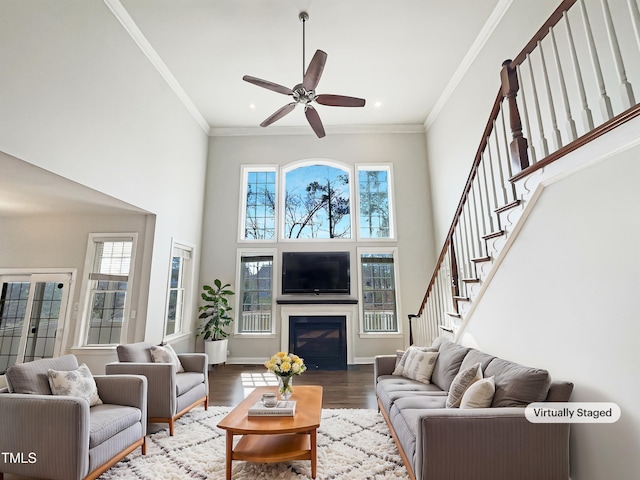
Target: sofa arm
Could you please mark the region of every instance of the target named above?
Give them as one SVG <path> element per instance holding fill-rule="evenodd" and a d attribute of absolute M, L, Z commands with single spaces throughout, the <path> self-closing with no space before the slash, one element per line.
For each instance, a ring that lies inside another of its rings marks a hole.
<path fill-rule="evenodd" d="M 415 471 L 417 480 L 426 480 L 434 478 L 472 478 L 476 480 L 493 480 L 497 478 L 516 478 L 520 480 L 566 480 L 569 476 L 569 424 L 553 423 L 531 423 L 525 418 L 525 408 L 488 408 L 484 409 L 436 409 L 420 411 L 418 435 L 416 441 Z"/>
<path fill-rule="evenodd" d="M 7 454 L 0 457 L 0 472 L 17 474 L 32 477 L 60 480 L 82 479 L 87 475 L 89 466 L 89 431 L 90 419 L 88 402 L 80 398 L 64 396 L 24 394 L 2 394 L 0 400 L 0 452 L 11 452 L 19 461 L 12 461 Z"/>
<path fill-rule="evenodd" d="M 395 369 L 397 355 L 379 355 L 374 357 L 374 382 L 377 382 L 377 378 L 381 375 L 391 375 Z"/>
<path fill-rule="evenodd" d="M 207 395 L 209 391 L 208 374 L 208 357 L 206 353 L 191 353 L 187 354 L 178 354 L 180 361 L 184 368 L 185 372 L 193 372 L 202 373 L 204 376 L 204 381 Z"/>
<path fill-rule="evenodd" d="M 147 377 L 140 375 L 94 375 L 94 379 L 98 388 L 98 394 L 104 404 L 110 404 L 128 406 L 140 409 L 142 413 L 142 418 L 147 418 Z M 146 433 L 146 421 L 143 421 L 143 429 L 145 435 Z"/>
<path fill-rule="evenodd" d="M 142 375 L 146 377 L 147 381 L 147 417 L 172 417 L 176 412 L 176 399 L 177 393 L 175 368 L 172 364 L 166 363 L 113 362 L 106 365 L 105 370 L 108 376 L 113 375 Z"/>

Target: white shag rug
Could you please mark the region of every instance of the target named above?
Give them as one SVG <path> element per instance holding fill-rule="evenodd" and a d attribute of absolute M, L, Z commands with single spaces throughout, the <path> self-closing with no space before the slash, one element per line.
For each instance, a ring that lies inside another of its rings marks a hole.
<path fill-rule="evenodd" d="M 189 479 L 212 480 L 225 480 L 225 431 L 217 428 L 217 424 L 231 409 L 227 407 L 210 407 L 207 412 L 201 407 L 193 410 L 176 421 L 174 437 L 169 437 L 168 428 L 147 436 L 147 455 L 141 456 L 139 448 L 101 476 L 97 480 L 176 480 Z M 323 409 L 321 424 L 318 430 L 318 447 L 317 480 L 372 480 L 407 479 L 408 475 L 388 428 L 381 414 L 372 409 Z M 234 461 L 232 480 L 311 480 L 310 461 L 296 461 L 274 464 L 253 463 Z"/>

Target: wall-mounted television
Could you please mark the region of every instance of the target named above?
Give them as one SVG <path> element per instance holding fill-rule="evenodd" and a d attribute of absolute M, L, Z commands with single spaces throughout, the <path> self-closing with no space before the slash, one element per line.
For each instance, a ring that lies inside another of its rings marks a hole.
<path fill-rule="evenodd" d="M 322 294 L 350 294 L 350 252 L 284 252 L 282 262 L 282 294 L 303 294 L 307 293 Z"/>

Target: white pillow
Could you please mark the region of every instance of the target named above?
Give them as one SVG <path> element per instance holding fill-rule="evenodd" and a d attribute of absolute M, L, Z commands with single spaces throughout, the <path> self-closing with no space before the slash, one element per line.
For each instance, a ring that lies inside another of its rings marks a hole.
<path fill-rule="evenodd" d="M 103 403 L 98 394 L 97 386 L 88 367 L 84 363 L 75 370 L 67 371 L 57 371 L 52 369 L 48 369 L 47 376 L 51 390 L 54 395 L 72 396 L 82 398 L 88 402 L 90 406 L 98 405 Z"/>
<path fill-rule="evenodd" d="M 425 352 L 417 350 L 408 358 L 403 371 L 403 376 L 419 381 L 423 383 L 429 384 L 439 353 L 440 352 Z"/>
<path fill-rule="evenodd" d="M 454 378 L 450 387 L 446 404 L 446 408 L 456 408 L 460 406 L 460 403 L 465 392 L 472 384 L 482 379 L 481 363 L 478 363 L 458 373 Z"/>
<path fill-rule="evenodd" d="M 176 353 L 170 344 L 163 346 L 154 346 L 150 347 L 150 351 L 152 359 L 154 363 L 171 363 L 175 365 L 177 373 L 181 373 L 185 371 Z"/>
<path fill-rule="evenodd" d="M 460 404 L 460 409 L 471 408 L 486 408 L 491 406 L 495 390 L 494 376 L 477 381 L 467 389 L 462 397 Z"/>
<path fill-rule="evenodd" d="M 406 365 L 409 358 L 417 351 L 433 352 L 437 352 L 438 350 L 431 347 L 419 347 L 412 345 L 405 351 L 400 359 L 397 363 L 392 375 L 403 375 L 404 369 Z M 398 352 L 395 354 L 398 355 Z"/>

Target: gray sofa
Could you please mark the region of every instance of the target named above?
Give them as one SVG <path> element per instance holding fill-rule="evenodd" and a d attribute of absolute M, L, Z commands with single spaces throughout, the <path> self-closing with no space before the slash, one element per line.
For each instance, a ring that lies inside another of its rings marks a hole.
<path fill-rule="evenodd" d="M 148 423 L 169 423 L 169 434 L 173 437 L 175 420 L 196 406 L 203 404 L 205 409 L 208 409 L 209 390 L 208 377 L 208 364 L 207 355 L 202 353 L 178 354 L 177 357 L 185 372 L 178 372 L 175 366 L 169 363 L 153 363 L 150 350 L 153 345 L 147 341 L 117 346 L 118 362 L 113 362 L 106 365 L 106 375 L 119 374 L 133 374 L 144 375 L 148 381 L 148 403 L 147 407 Z"/>
<path fill-rule="evenodd" d="M 146 378 L 139 376 L 93 376 L 102 404 L 91 406 L 87 400 L 74 396 L 52 394 L 47 376 L 48 370 L 67 371 L 76 370 L 78 366 L 76 356 L 66 355 L 58 358 L 45 359 L 12 366 L 7 371 L 6 378 L 9 386 L 0 393 L 0 452 L 8 452 L 0 460 L 0 480 L 4 473 L 55 480 L 87 480 L 94 479 L 138 447 L 145 453 L 147 386 Z"/>
<path fill-rule="evenodd" d="M 439 351 L 429 384 L 393 374 L 399 355 L 376 356 L 374 366 L 375 386 L 379 408 L 389 426 L 412 479 L 423 480 L 567 480 L 569 476 L 569 424 L 531 424 L 525 417 L 524 408 L 528 403 L 543 401 L 567 402 L 574 386 L 568 382 L 552 381 L 546 370 L 530 368 L 439 338 L 432 346 Z M 488 408 L 446 408 L 448 392 L 456 375 L 479 363 L 484 378 L 492 377 L 495 382 L 495 393 Z"/>

